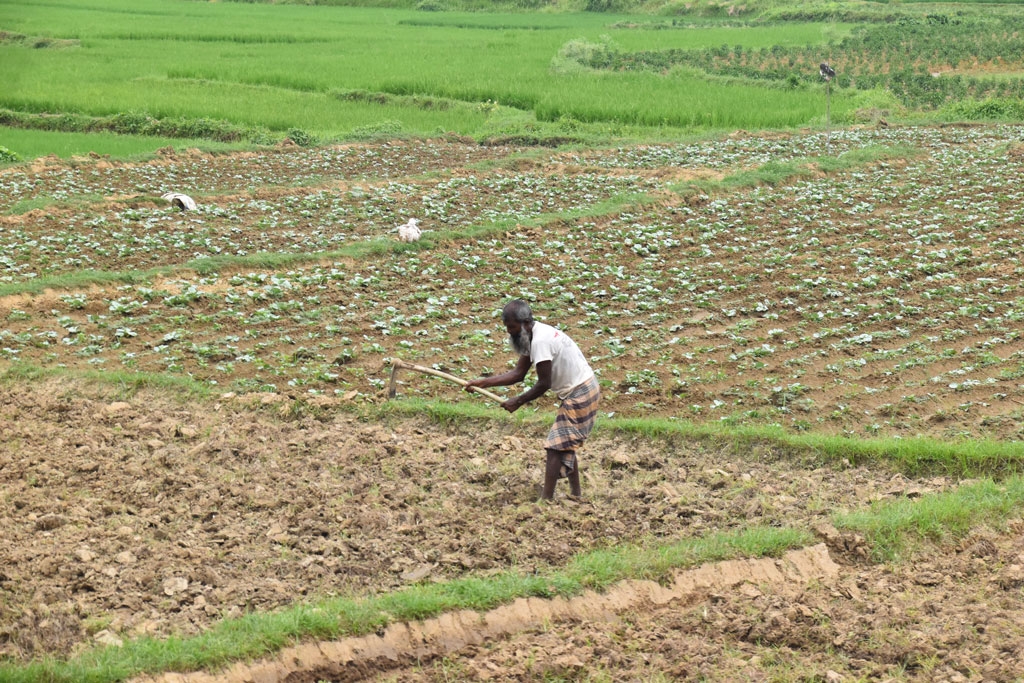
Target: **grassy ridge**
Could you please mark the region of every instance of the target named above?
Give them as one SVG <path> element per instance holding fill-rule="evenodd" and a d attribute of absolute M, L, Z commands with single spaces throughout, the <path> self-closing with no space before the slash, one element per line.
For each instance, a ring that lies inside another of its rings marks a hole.
<path fill-rule="evenodd" d="M 25 160 L 54 154 L 62 158 L 87 155 L 91 152 L 118 158 L 135 158 L 150 155 L 160 148 L 170 146 L 178 149 L 199 148 L 205 151 L 224 151 L 248 148 L 248 145 L 217 142 L 201 138 L 177 138 L 107 133 L 73 133 L 45 130 L 30 130 L 0 126 L 0 144 L 17 153 Z"/>
<path fill-rule="evenodd" d="M 969 440 L 950 442 L 927 438 L 901 439 L 886 438 L 862 439 L 818 433 L 793 433 L 778 427 L 746 426 L 730 426 L 715 422 L 702 423 L 679 419 L 601 417 L 595 428 L 597 433 L 634 436 L 646 439 L 664 439 L 702 442 L 731 448 L 744 454 L 755 448 L 768 449 L 782 457 L 810 458 L 822 463 L 839 464 L 845 460 L 851 465 L 882 464 L 912 476 L 943 474 L 959 477 L 998 476 L 1024 471 L 1024 443 Z M 497 408 L 475 404 L 403 399 L 386 403 L 380 410 L 401 415 L 424 414 L 444 425 L 464 420 L 507 420 L 505 412 Z M 514 418 L 520 422 L 537 422 L 548 425 L 555 417 L 547 413 L 524 413 Z"/>
<path fill-rule="evenodd" d="M 908 145 L 886 146 L 875 145 L 847 151 L 837 157 L 817 157 L 798 159 L 787 162 L 768 162 L 758 167 L 731 174 L 719 180 L 695 180 L 675 185 L 672 190 L 683 197 L 698 194 L 716 194 L 739 191 L 763 185 L 774 186 L 813 176 L 818 172 L 837 173 L 873 163 L 902 159 L 912 159 L 923 154 L 921 150 Z"/>
<path fill-rule="evenodd" d="M 869 509 L 835 515 L 836 526 L 863 534 L 867 539 L 876 560 L 887 561 L 905 557 L 926 542 L 937 543 L 951 542 L 966 536 L 972 528 L 982 524 L 998 526 L 1011 518 L 1019 516 L 1024 500 L 1024 477 L 1017 475 L 998 483 L 988 480 L 963 485 L 952 491 L 925 496 L 916 501 L 907 498 L 875 503 Z"/>
<path fill-rule="evenodd" d="M 71 372 L 64 369 L 43 368 L 26 364 L 15 364 L 0 373 L 0 383 L 37 382 L 53 377 L 62 378 L 72 377 L 76 380 L 116 388 L 122 396 L 130 396 L 143 389 L 157 389 L 179 398 L 191 400 L 214 397 L 215 388 L 186 376 L 163 373 L 94 370 L 83 372 Z"/>

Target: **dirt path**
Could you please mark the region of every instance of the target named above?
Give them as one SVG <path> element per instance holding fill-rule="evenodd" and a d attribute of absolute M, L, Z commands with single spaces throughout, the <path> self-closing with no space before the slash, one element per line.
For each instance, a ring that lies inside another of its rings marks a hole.
<path fill-rule="evenodd" d="M 832 586 L 841 569 L 832 561 L 823 543 L 812 547 L 788 552 L 781 559 L 737 560 L 720 562 L 677 573 L 668 587 L 649 581 L 624 581 L 603 594 L 589 592 L 572 599 L 521 599 L 483 614 L 468 610 L 446 614 L 431 620 L 395 624 L 387 628 L 383 633 L 328 642 L 312 643 L 284 650 L 278 657 L 250 664 L 240 664 L 221 674 L 164 675 L 154 679 L 165 683 L 196 683 L 215 680 L 237 683 L 289 681 L 357 680 L 404 665 L 425 662 L 494 640 L 557 623 L 570 622 L 591 624 L 598 628 L 602 623 L 615 622 L 619 613 L 629 610 L 690 606 L 722 591 L 759 592 L 758 586 L 798 592 L 811 580 Z"/>

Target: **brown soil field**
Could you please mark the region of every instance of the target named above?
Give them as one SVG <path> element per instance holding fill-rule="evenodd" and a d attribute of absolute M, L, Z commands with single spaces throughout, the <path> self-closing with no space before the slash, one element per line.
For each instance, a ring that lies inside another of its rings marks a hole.
<path fill-rule="evenodd" d="M 865 565 L 845 547 L 821 545 L 788 553 L 781 559 L 726 561 L 680 572 L 666 585 L 637 581 L 622 582 L 603 595 L 591 594 L 568 600 L 527 599 L 482 614 L 462 612 L 423 622 L 397 624 L 378 635 L 299 645 L 265 660 L 207 674 L 159 677 L 155 680 L 177 683 L 275 681 L 354 681 L 425 682 L 489 680 L 494 681 L 654 681 L 681 680 L 776 681 L 1017 681 L 1024 675 L 1024 635 L 1021 591 L 1024 586 L 1024 522 L 1016 521 L 1004 535 L 980 532 L 951 547 L 935 548 L 900 565 Z"/>
<path fill-rule="evenodd" d="M 843 563 L 836 575 L 800 584 L 750 581 L 739 587 L 712 591 L 704 599 L 628 609 L 612 620 L 574 619 L 540 625 L 518 635 L 468 647 L 428 662 L 380 673 L 375 679 L 395 682 L 473 680 L 515 681 L 520 680 L 654 681 L 671 680 L 786 681 L 1018 681 L 1024 678 L 1024 539 L 1024 523 L 1017 522 L 1007 535 L 980 534 L 898 566 L 860 566 Z"/>
<path fill-rule="evenodd" d="M 543 429 L 509 422 L 464 423 L 447 427 L 416 419 L 365 420 L 327 401 L 311 412 L 293 411 L 289 402 L 228 399 L 209 404 L 177 401 L 153 392 L 124 399 L 111 389 L 55 380 L 30 386 L 18 383 L 0 388 L 0 526 L 5 532 L 0 551 L 0 655 L 19 657 L 73 653 L 101 634 L 187 634 L 247 609 L 268 609 L 319 596 L 390 589 L 407 583 L 403 573 L 441 579 L 513 569 L 525 572 L 564 564 L 575 553 L 625 542 L 657 542 L 752 525 L 817 525 L 835 510 L 858 508 L 873 500 L 946 489 L 956 482 L 943 478 L 911 480 L 891 472 L 781 460 L 768 450 L 740 455 L 686 443 L 636 441 L 595 435 L 581 454 L 584 499 L 572 500 L 561 489 L 554 505 L 537 505 Z"/>

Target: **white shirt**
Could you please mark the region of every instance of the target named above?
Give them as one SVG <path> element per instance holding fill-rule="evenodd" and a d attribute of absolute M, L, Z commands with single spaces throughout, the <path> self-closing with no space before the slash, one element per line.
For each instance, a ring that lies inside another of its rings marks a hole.
<path fill-rule="evenodd" d="M 551 361 L 551 389 L 558 395 L 559 399 L 565 399 L 573 389 L 590 379 L 594 373 L 578 346 L 568 335 L 545 323 L 535 322 L 533 326 L 530 358 L 535 367 L 538 362 Z"/>

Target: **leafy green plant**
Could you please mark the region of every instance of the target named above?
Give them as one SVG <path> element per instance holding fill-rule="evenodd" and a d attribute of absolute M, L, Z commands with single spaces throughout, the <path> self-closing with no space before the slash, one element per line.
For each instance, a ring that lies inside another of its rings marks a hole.
<path fill-rule="evenodd" d="M 21 157 L 15 152 L 5 147 L 0 146 L 0 163 L 11 163 L 20 161 Z"/>

